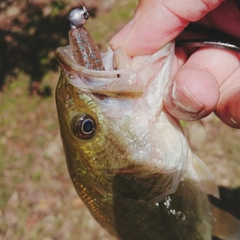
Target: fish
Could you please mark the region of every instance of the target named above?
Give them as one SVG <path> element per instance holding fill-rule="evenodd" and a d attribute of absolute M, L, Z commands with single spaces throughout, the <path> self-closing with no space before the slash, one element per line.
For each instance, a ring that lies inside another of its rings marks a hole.
<path fill-rule="evenodd" d="M 205 164 L 196 156 L 192 153 L 182 129 L 180 121 L 171 115 L 166 109 L 163 101 L 166 90 L 172 81 L 171 72 L 175 50 L 174 40 L 153 54 L 130 58 L 125 54 L 124 49 L 119 48 L 113 51 L 109 46 L 108 52 L 94 55 L 97 50 L 93 40 L 87 37 L 84 41 L 73 41 L 76 32 L 84 32 L 88 30 L 82 27 L 69 30 L 70 45 L 58 48 L 55 53 L 61 69 L 55 97 L 61 136 L 69 173 L 76 191 L 91 213 L 101 226 L 117 239 L 122 240 L 211 240 L 213 235 L 228 240 L 240 240 L 240 222 L 228 213 L 216 208 L 209 203 L 208 195 L 219 197 L 218 190 L 214 177 Z M 87 47 L 87 51 L 80 52 L 75 49 L 83 49 Z"/>

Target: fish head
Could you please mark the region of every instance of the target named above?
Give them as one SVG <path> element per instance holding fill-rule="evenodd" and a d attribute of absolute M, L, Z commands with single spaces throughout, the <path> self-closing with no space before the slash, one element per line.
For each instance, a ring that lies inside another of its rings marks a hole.
<path fill-rule="evenodd" d="M 170 43 L 156 53 L 150 56 L 137 57 L 133 59 L 128 58 L 120 48 L 114 52 L 110 49 L 108 53 L 102 55 L 106 70 L 91 70 L 78 65 L 74 60 L 69 46 L 57 49 L 56 55 L 61 66 L 61 74 L 56 91 L 56 101 L 62 139 L 70 175 L 77 191 L 82 199 L 99 199 L 103 202 L 111 195 L 138 200 L 145 200 L 157 202 L 175 191 L 181 179 L 187 168 L 188 146 L 178 121 L 165 111 L 163 103 L 163 97 L 164 91 L 169 81 L 174 52 L 174 44 Z"/>

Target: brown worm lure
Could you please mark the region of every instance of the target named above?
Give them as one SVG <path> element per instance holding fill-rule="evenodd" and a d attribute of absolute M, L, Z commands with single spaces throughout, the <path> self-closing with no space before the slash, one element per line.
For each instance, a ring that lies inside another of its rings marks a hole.
<path fill-rule="evenodd" d="M 78 8 L 73 10 L 69 13 L 69 18 L 71 30 L 69 32 L 69 40 L 74 59 L 79 64 L 89 69 L 98 70 L 105 70 L 104 67 L 100 54 L 98 47 L 94 42 L 92 38 L 88 32 L 83 26 L 86 22 L 89 16 L 89 14 L 84 5 L 82 8 Z"/>

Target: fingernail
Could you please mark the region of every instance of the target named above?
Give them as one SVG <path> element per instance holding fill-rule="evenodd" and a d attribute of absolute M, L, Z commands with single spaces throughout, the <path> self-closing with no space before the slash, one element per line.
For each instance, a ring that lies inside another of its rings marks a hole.
<path fill-rule="evenodd" d="M 188 89 L 186 86 L 182 86 L 178 84 L 177 85 L 175 80 L 172 87 L 172 93 L 171 91 L 172 97 L 172 101 L 177 108 L 182 111 L 186 112 L 197 113 L 201 112 L 204 108 L 204 104 L 203 106 L 192 94 Z"/>
<path fill-rule="evenodd" d="M 231 127 L 239 129 L 240 127 L 240 111 L 239 107 L 240 97 L 240 93 L 239 86 L 233 86 L 233 88 L 232 88 L 226 92 L 223 92 L 222 96 L 220 100 L 216 109 L 215 108 L 215 113 L 223 122 Z"/>
<path fill-rule="evenodd" d="M 199 102 L 192 94 L 188 89 L 186 86 L 183 86 L 176 83 L 176 81 L 173 81 L 173 84 L 169 87 L 168 92 L 165 96 L 164 103 L 168 111 L 174 116 L 179 119 L 189 121 L 193 120 L 197 120 L 207 115 L 208 114 L 205 110 L 205 106 L 199 103 Z"/>
<path fill-rule="evenodd" d="M 128 36 L 132 29 L 134 21 L 134 19 L 133 19 L 127 23 L 118 33 L 113 36 L 113 37 L 109 42 L 110 47 L 114 50 L 118 47 L 121 46 L 125 38 Z"/>

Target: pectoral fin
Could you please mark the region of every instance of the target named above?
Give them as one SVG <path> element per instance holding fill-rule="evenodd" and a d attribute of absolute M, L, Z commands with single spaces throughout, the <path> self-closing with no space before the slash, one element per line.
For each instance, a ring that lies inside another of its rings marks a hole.
<path fill-rule="evenodd" d="M 189 163 L 190 173 L 195 180 L 199 183 L 199 188 L 200 186 L 201 190 L 208 194 L 212 195 L 215 197 L 219 198 L 219 193 L 218 188 L 215 181 L 214 177 L 210 171 L 207 167 L 197 156 L 192 153 L 189 155 L 192 156 L 192 167 Z"/>
<path fill-rule="evenodd" d="M 213 235 L 222 239 L 227 240 L 239 240 L 240 238 L 240 221 L 227 212 L 220 209 L 214 206 L 213 206 L 212 210 L 215 222 L 214 225 L 213 231 Z"/>

